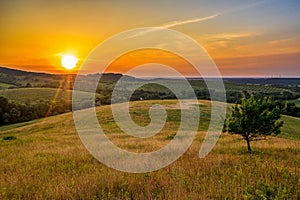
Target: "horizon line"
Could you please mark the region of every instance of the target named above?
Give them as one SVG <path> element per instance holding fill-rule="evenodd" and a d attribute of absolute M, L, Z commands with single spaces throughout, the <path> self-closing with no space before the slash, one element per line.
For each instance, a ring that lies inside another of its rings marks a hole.
<path fill-rule="evenodd" d="M 244 78 L 263 79 L 271 79 L 290 78 L 300 78 L 300 75 L 296 76 L 282 75 L 270 75 L 266 76 L 262 75 L 253 76 L 249 75 L 221 75 L 220 77 L 216 76 L 205 76 L 207 77 L 199 76 L 201 77 L 197 76 L 190 75 L 183 78 L 191 79 L 195 79 L 212 78 Z M 5 68 L 7 69 L 20 71 L 30 73 L 44 74 L 55 75 L 59 75 L 57 76 L 64 75 L 78 75 L 78 74 L 78 70 L 77 73 L 54 73 L 43 71 L 36 71 L 24 70 L 13 68 L 6 66 L 0 66 L 0 68 Z M 130 76 L 136 78 L 145 78 L 147 79 L 152 78 L 150 79 L 164 78 L 179 79 L 183 77 L 165 76 L 135 76 L 118 72 L 108 72 L 106 73 L 101 73 L 104 74 L 118 74 Z M 79 75 L 83 75 L 85 76 L 89 75 L 102 74 L 98 72 L 94 72 L 96 73 L 79 74 Z"/>

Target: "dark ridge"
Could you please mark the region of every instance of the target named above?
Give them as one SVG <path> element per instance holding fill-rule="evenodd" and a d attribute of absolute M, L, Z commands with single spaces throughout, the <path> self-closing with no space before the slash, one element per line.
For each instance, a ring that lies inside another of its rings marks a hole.
<path fill-rule="evenodd" d="M 294 87 L 300 85 L 300 78 L 223 78 L 224 81 L 232 83 L 241 84 L 255 84 L 266 85 L 281 86 L 288 87 L 286 86 Z"/>
<path fill-rule="evenodd" d="M 44 73 L 40 72 L 32 72 L 20 70 L 3 67 L 0 67 L 0 73 L 11 75 L 18 76 L 35 75 L 37 75 L 45 77 L 62 76 L 61 75 L 53 74 Z"/>
<path fill-rule="evenodd" d="M 38 72 L 33 72 L 15 69 L 8 68 L 6 67 L 1 67 L 0 65 L 0 74 L 3 74 L 11 76 L 33 76 L 45 78 L 51 78 L 58 79 L 66 77 L 64 76 L 68 76 L 70 75 L 62 74 L 54 74 Z M 106 73 L 102 74 L 96 73 L 94 74 L 80 75 L 80 76 L 88 78 L 99 78 L 101 75 L 101 80 L 104 81 L 116 81 L 123 77 L 127 80 L 132 80 L 130 81 L 138 80 L 134 77 L 126 75 L 123 75 L 119 73 Z M 71 75 L 74 79 L 76 76 L 76 74 L 71 74 Z M 0 82 L 3 82 L 3 80 L 0 80 Z"/>

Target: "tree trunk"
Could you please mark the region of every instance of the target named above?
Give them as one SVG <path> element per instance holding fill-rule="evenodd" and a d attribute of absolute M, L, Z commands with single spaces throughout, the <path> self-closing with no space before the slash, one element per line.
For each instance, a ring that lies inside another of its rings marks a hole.
<path fill-rule="evenodd" d="M 251 154 L 250 139 L 247 138 L 246 141 L 247 143 L 248 153 Z"/>

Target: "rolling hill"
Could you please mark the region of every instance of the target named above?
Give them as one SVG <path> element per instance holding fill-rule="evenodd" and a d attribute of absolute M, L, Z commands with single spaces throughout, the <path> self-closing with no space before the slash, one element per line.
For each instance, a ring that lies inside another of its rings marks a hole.
<path fill-rule="evenodd" d="M 30 72 L 19 70 L 2 67 L 0 67 L 0 90 L 9 87 L 39 87 L 69 89 L 73 89 L 73 84 L 76 77 L 76 74 L 53 74 Z M 262 93 L 266 95 L 271 94 L 283 95 L 283 98 L 292 98 L 286 95 L 294 95 L 296 97 L 300 96 L 300 91 L 299 87 L 300 83 L 300 78 L 271 78 L 267 79 L 259 78 L 223 78 L 225 86 L 227 92 L 239 92 L 246 91 L 249 93 Z M 95 74 L 81 75 L 78 77 L 78 81 L 87 88 L 92 81 L 98 80 L 101 75 L 102 87 L 111 91 L 115 84 L 122 76 L 129 87 L 133 87 L 141 82 L 148 81 L 145 79 L 140 79 L 126 75 L 110 73 L 102 74 Z M 194 90 L 206 90 L 206 84 L 202 78 L 190 78 L 188 79 Z M 146 85 L 140 88 L 145 91 L 154 92 L 170 92 L 163 87 L 151 84 L 153 85 Z M 182 88 L 182 80 L 178 79 L 152 79 L 154 80 L 172 84 L 179 88 Z M 208 79 L 208 81 L 215 81 L 213 78 L 212 79 Z M 84 91 L 85 87 L 82 87 L 83 91 Z"/>
<path fill-rule="evenodd" d="M 68 90 L 49 88 L 15 88 L 17 89 L 12 89 L 0 90 L 0 96 L 4 96 L 8 99 L 15 101 L 19 103 L 29 102 L 42 100 L 51 101 L 58 101 L 62 100 L 71 101 L 72 99 L 72 90 Z M 85 93 L 87 97 L 88 98 L 92 97 L 93 93 L 84 92 L 80 92 L 80 93 L 84 94 L 80 96 L 84 96 Z M 101 95 L 100 94 L 96 94 L 96 96 L 101 97 Z"/>
<path fill-rule="evenodd" d="M 11 85 L 4 83 L 0 83 L 0 90 L 7 89 L 10 87 L 11 87 Z"/>
<path fill-rule="evenodd" d="M 4 112 L 0 118 L 0 124 L 14 123 L 26 121 L 37 118 L 49 115 L 44 112 L 50 113 L 50 115 L 54 115 L 66 112 L 71 110 L 71 93 L 76 75 L 72 74 L 68 75 L 60 75 L 30 72 L 0 67 L 0 96 L 21 105 L 12 105 L 2 109 Z M 117 92 L 117 97 L 116 102 L 121 102 L 125 99 L 124 94 L 131 94 L 130 89 L 137 88 L 130 98 L 133 101 L 142 99 L 146 100 L 169 99 L 176 99 L 175 94 L 167 88 L 160 85 L 161 83 L 171 85 L 177 89 L 182 98 L 189 99 L 195 94 L 186 91 L 185 81 L 181 79 L 155 79 L 158 84 L 147 84 L 147 80 L 119 74 L 107 73 L 109 74 L 95 74 L 81 75 L 76 78 L 81 86 L 76 89 L 87 93 L 87 98 L 91 97 L 90 93 L 95 91 L 93 81 L 97 81 L 101 78 L 96 90 L 97 95 L 97 104 L 106 105 L 111 103 L 111 95 L 117 81 L 121 78 L 125 81 L 121 88 Z M 226 92 L 227 102 L 232 103 L 237 101 L 243 96 L 248 96 L 253 93 L 257 99 L 267 96 L 271 96 L 273 100 L 278 100 L 277 104 L 282 110 L 286 100 L 294 100 L 300 97 L 300 93 L 298 85 L 299 79 L 295 78 L 291 79 L 273 79 L 225 78 L 224 81 Z M 188 79 L 198 99 L 210 99 L 211 96 L 203 79 L 192 79 Z M 285 114 L 298 117 L 300 108 L 290 108 Z M 222 96 L 222 92 L 217 87 L 211 91 L 217 98 Z M 81 108 L 87 108 L 89 103 L 83 98 Z M 24 111 L 29 109 L 23 106 L 31 104 L 37 104 L 32 106 L 31 111 Z M 37 107 L 43 107 L 42 112 L 36 113 Z M 212 78 L 207 81 L 215 82 L 216 80 Z M 44 111 L 49 108 L 51 112 Z M 283 85 L 278 84 L 283 80 Z M 288 86 L 288 80 L 292 82 Z M 224 101 L 221 97 L 219 101 Z"/>
<path fill-rule="evenodd" d="M 169 166 L 155 172 L 140 174 L 133 174 L 116 171 L 105 166 L 92 157 L 84 147 L 75 131 L 72 113 L 68 113 L 23 123 L 0 127 L 0 199 L 7 199 L 112 199 L 248 199 L 259 197 L 274 198 L 287 197 L 291 199 L 298 199 L 300 192 L 300 142 L 299 138 L 300 130 L 300 119 L 284 116 L 285 125 L 282 129 L 281 137 L 272 137 L 252 143 L 254 151 L 252 155 L 247 154 L 245 142 L 239 137 L 234 135 L 222 134 L 217 144 L 209 155 L 203 159 L 198 158 L 198 152 L 203 141 L 210 117 L 210 101 L 199 101 L 199 107 L 201 113 L 199 131 L 192 145 L 184 155 Z M 152 105 L 158 103 L 165 106 L 168 114 L 167 123 L 160 133 L 147 139 L 142 139 L 126 135 L 118 128 L 111 114 L 110 106 L 97 107 L 98 118 L 103 129 L 111 141 L 124 149 L 134 152 L 148 152 L 157 150 L 171 141 L 180 123 L 180 111 L 176 100 L 159 100 L 157 101 L 143 101 L 131 102 L 130 112 L 133 120 L 137 123 L 143 125 L 149 123 L 148 110 Z"/>

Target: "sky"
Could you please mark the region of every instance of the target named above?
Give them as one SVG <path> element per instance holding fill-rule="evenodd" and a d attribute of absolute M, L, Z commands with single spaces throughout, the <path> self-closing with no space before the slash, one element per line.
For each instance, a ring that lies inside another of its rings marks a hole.
<path fill-rule="evenodd" d="M 146 27 L 157 27 L 171 29 L 185 34 L 193 39 L 207 51 L 208 55 L 212 58 L 222 75 L 228 77 L 234 76 L 251 77 L 300 77 L 300 0 L 198 0 L 190 1 L 168 0 L 154 1 L 132 0 L 125 1 L 119 0 L 104 1 L 100 0 L 88 0 L 84 1 L 76 0 L 12 0 L 0 2 L 0 66 L 32 71 L 55 73 L 75 73 L 97 45 L 116 34 L 130 29 Z M 142 64 L 150 61 L 167 64 L 191 76 L 195 75 L 191 67 L 175 55 L 152 50 L 124 55 L 118 61 L 113 61 L 113 66 L 109 71 L 125 73 L 127 69 L 138 63 Z M 68 71 L 61 66 L 61 56 L 71 54 L 77 57 L 79 61 L 76 68 L 72 71 Z M 110 50 L 118 49 L 118 44 Z M 90 72 L 98 72 L 95 66 L 95 70 Z"/>

